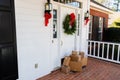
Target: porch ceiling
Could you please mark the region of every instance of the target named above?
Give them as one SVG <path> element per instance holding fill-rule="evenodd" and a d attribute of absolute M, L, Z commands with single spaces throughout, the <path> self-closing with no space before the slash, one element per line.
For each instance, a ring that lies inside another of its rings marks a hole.
<path fill-rule="evenodd" d="M 113 11 L 99 5 L 92 2 L 90 2 L 90 8 L 95 10 L 109 14 L 112 14 L 113 12 Z"/>

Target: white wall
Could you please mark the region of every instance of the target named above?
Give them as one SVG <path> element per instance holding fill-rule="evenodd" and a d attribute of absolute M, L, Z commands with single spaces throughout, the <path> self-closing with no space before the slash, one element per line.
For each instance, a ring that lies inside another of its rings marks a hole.
<path fill-rule="evenodd" d="M 17 80 L 34 80 L 47 74 L 50 73 L 52 65 L 51 64 L 51 50 L 51 30 L 52 24 L 48 24 L 50 25 L 47 27 L 44 26 L 44 4 L 45 4 L 47 0 L 15 0 L 15 11 L 16 23 L 17 41 L 18 59 L 18 63 L 19 79 Z M 82 17 L 82 23 L 83 23 L 81 27 L 81 35 L 80 41 L 81 39 L 80 46 L 81 46 L 80 49 L 82 51 L 86 51 L 86 43 L 88 32 L 87 34 L 88 27 L 86 26 L 84 26 L 84 16 Z M 36 70 L 35 68 L 35 64 L 38 64 L 38 68 Z M 83 10 L 83 16 L 84 15 L 84 13 L 86 10 L 87 9 Z M 82 8 L 86 8 L 86 4 L 84 4 L 84 7 Z M 67 44 L 66 46 L 71 46 L 71 44 Z M 86 0 L 82 1 L 85 3 L 86 2 Z M 67 13 L 67 10 L 66 11 Z M 51 20 L 52 22 L 52 19 Z M 73 44 L 72 45 L 73 47 Z"/>
<path fill-rule="evenodd" d="M 44 75 L 49 73 L 50 71 L 50 39 L 50 27 L 52 26 L 45 27 L 44 24 L 44 8 L 45 0 L 15 0 L 15 8 L 16 22 L 17 40 L 18 58 L 18 62 L 19 76 L 19 80 L 35 80 L 35 79 L 40 77 Z M 35 67 L 34 67 L 36 63 L 38 64 L 38 68 L 36 70 Z"/>

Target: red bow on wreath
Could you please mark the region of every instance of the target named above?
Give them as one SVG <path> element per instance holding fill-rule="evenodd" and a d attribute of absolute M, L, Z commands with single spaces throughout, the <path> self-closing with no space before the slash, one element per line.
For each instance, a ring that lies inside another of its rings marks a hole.
<path fill-rule="evenodd" d="M 45 26 L 48 26 L 49 20 L 52 16 L 50 13 L 46 12 L 44 16 L 45 18 Z"/>
<path fill-rule="evenodd" d="M 68 23 L 72 26 L 73 26 L 75 19 L 75 15 L 76 14 L 72 13 L 70 15 L 70 23 Z"/>

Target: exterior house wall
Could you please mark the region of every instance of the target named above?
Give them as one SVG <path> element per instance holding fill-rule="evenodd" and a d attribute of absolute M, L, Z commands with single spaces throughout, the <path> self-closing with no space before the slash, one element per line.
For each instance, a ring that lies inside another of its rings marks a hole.
<path fill-rule="evenodd" d="M 50 46 L 51 40 L 50 33 L 50 23 L 48 27 L 45 27 L 44 24 L 44 5 L 46 1 L 44 0 L 35 0 L 37 1 L 31 0 L 15 0 L 15 9 L 16 23 L 17 41 L 18 59 L 18 65 L 19 79 L 17 80 L 35 80 L 37 78 L 47 74 L 50 72 L 50 63 L 51 65 L 50 58 Z M 35 68 L 35 64 L 38 64 L 38 68 L 36 70 Z"/>
<path fill-rule="evenodd" d="M 45 4 L 47 0 L 15 0 L 15 8 L 16 26 L 17 43 L 18 59 L 18 65 L 19 79 L 17 80 L 35 80 L 38 78 L 48 74 L 52 71 L 52 62 L 51 58 L 55 56 L 51 54 L 52 29 L 52 19 L 50 19 L 50 22 L 47 28 L 46 26 L 45 28 L 44 23 L 44 4 Z M 84 13 L 86 12 L 88 4 L 86 0 L 83 1 L 83 10 L 81 14 L 82 15 L 81 19 L 80 34 L 80 51 L 84 51 L 87 54 L 86 48 L 87 44 L 88 29 L 88 25 L 84 25 Z M 38 64 L 38 68 L 35 68 L 35 64 Z M 66 46 L 71 46 L 71 44 L 67 44 Z M 65 53 L 64 53 L 60 55 L 65 55 Z M 67 14 L 67 9 L 66 12 Z"/>

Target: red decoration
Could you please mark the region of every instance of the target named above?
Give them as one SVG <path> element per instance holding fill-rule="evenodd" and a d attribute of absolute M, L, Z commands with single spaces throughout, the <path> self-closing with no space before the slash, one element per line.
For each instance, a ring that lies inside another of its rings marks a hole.
<path fill-rule="evenodd" d="M 72 26 L 73 26 L 75 19 L 75 15 L 76 14 L 72 13 L 70 15 L 70 23 L 68 23 Z"/>
<path fill-rule="evenodd" d="M 44 16 L 45 18 L 45 26 L 48 26 L 49 20 L 52 16 L 51 13 L 46 12 Z"/>
<path fill-rule="evenodd" d="M 88 23 L 90 19 L 88 18 L 86 18 L 85 21 L 85 25 L 87 25 L 87 23 Z"/>

